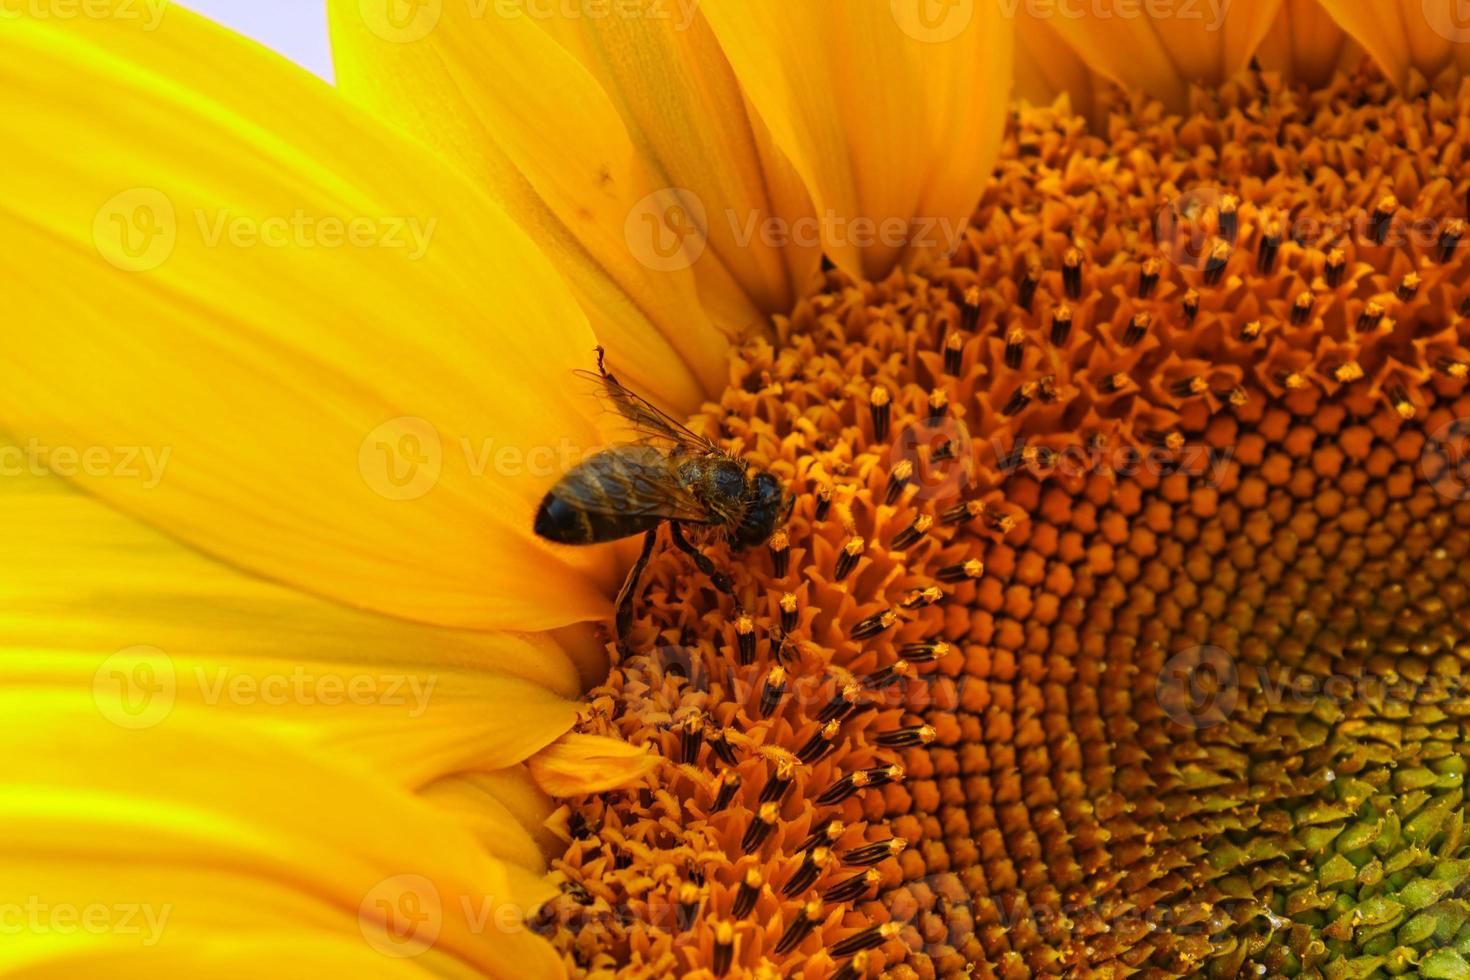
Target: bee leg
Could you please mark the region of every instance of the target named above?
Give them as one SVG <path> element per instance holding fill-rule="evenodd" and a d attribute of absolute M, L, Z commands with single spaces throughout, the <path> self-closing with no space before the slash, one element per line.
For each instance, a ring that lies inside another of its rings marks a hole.
<path fill-rule="evenodd" d="M 626 657 L 633 653 L 627 638 L 631 627 L 635 601 L 639 580 L 651 556 L 657 537 L 657 528 L 645 533 L 643 546 L 639 557 L 629 572 L 618 595 L 616 606 L 616 639 L 619 652 Z"/>
<path fill-rule="evenodd" d="M 708 577 L 718 590 L 731 597 L 737 612 L 744 610 L 742 604 L 735 593 L 733 583 L 730 578 L 718 570 L 710 559 L 690 543 L 684 535 L 680 523 L 676 521 L 669 521 L 674 544 L 691 557 L 701 571 Z"/>

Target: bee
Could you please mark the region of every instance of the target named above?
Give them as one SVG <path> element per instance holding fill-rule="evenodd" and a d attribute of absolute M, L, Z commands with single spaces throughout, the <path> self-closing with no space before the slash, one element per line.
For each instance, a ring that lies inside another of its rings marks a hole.
<path fill-rule="evenodd" d="M 685 528 L 695 528 L 700 539 L 724 538 L 736 551 L 765 544 L 790 516 L 794 499 L 786 496 L 780 480 L 683 425 L 623 385 L 605 366 L 605 350 L 597 347 L 597 372 L 579 371 L 575 374 L 592 382 L 599 396 L 626 420 L 636 438 L 628 444 L 602 450 L 569 470 L 541 500 L 533 528 L 540 537 L 562 544 L 583 545 L 603 543 L 644 534 L 643 548 L 618 594 L 615 621 L 618 646 L 625 654 L 638 582 L 652 554 L 660 527 L 668 523 L 671 539 L 721 591 L 738 601 L 731 581 L 690 540 Z"/>

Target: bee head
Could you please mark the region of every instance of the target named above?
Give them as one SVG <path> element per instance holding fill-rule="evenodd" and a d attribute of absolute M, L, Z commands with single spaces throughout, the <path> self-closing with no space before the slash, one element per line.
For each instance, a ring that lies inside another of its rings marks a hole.
<path fill-rule="evenodd" d="M 774 475 L 764 472 L 757 472 L 748 481 L 745 514 L 735 533 L 736 547 L 752 547 L 764 544 L 789 517 L 795 499 L 784 497 L 781 484 Z"/>

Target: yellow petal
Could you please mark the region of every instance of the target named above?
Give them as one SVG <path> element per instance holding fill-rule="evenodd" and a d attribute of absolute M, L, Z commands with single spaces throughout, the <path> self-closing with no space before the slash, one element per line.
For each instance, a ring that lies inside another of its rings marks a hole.
<path fill-rule="evenodd" d="M 1021 101 L 1037 106 L 1051 105 L 1061 96 L 1066 96 L 1069 104 L 1078 114 L 1092 119 L 1102 132 L 1094 95 L 1098 87 L 1109 84 L 1107 80 L 1090 69 L 1077 53 L 1043 20 L 1031 17 L 1018 17 L 1016 22 L 1015 95 Z"/>
<path fill-rule="evenodd" d="M 992 3 L 966 2 L 942 5 L 937 19 L 927 6 L 906 1 L 850 3 L 845 0 L 706 0 L 701 7 L 755 108 L 804 181 L 814 200 L 827 254 L 849 273 L 879 277 L 906 255 L 952 248 L 978 201 L 997 154 L 1010 89 L 1014 24 Z"/>
<path fill-rule="evenodd" d="M 1249 3 L 1203 3 L 1151 4 L 1130 0 L 1096 0 L 1082 5 L 1057 0 L 1017 0 L 1018 16 L 1038 21 L 1069 44 L 1090 68 L 1131 90 L 1141 90 L 1160 99 L 1174 111 L 1187 109 L 1190 84 L 1215 85 L 1244 69 L 1272 23 L 1282 0 L 1261 0 Z"/>
<path fill-rule="evenodd" d="M 8 532 L 0 537 L 0 656 L 8 666 L 0 675 L 0 689 L 82 692 L 123 730 L 171 726 L 175 711 L 191 707 L 247 722 L 261 731 L 302 737 L 360 760 L 408 789 L 466 769 L 499 769 L 519 763 L 567 731 L 575 717 L 579 672 L 559 647 L 546 637 L 429 627 L 356 610 L 230 569 L 78 491 L 59 478 L 6 472 L 0 480 L 0 512 L 7 514 Z M 14 458 L 15 444 L 0 442 L 0 465 Z"/>
<path fill-rule="evenodd" d="M 604 792 L 632 785 L 642 780 L 658 768 L 661 758 L 644 746 L 635 746 L 623 741 L 603 736 L 568 733 L 532 758 L 528 764 L 532 775 L 543 790 L 552 796 L 567 797 Z"/>
<path fill-rule="evenodd" d="M 422 789 L 420 795 L 441 809 L 456 814 L 480 841 L 486 852 L 514 864 L 533 870 L 545 870 L 544 854 L 557 849 L 556 841 L 543 825 L 554 809 L 550 800 L 535 782 L 527 766 L 519 766 L 492 772 L 468 772 L 438 780 Z"/>
<path fill-rule="evenodd" d="M 193 965 L 181 975 L 229 975 L 228 953 L 259 959 L 272 944 L 279 956 L 300 949 L 318 964 L 354 943 L 387 960 L 411 960 L 422 975 L 514 977 L 562 975 L 554 950 L 523 927 L 524 917 L 555 892 L 547 882 L 487 856 L 453 818 L 362 769 L 195 707 L 180 708 L 170 726 L 124 730 L 99 715 L 83 695 L 0 691 L 0 733 L 11 756 L 0 779 L 0 821 L 6 828 L 6 861 L 0 864 L 0 894 L 21 897 L 25 928 L 7 933 L 0 964 L 46 975 L 136 975 L 148 964 Z M 344 953 L 343 966 L 369 962 L 358 954 Z M 388 967 L 368 975 L 405 975 Z"/>
<path fill-rule="evenodd" d="M 1384 3 L 1379 0 L 1321 0 L 1322 5 L 1343 29 L 1367 50 L 1389 78 L 1402 84 L 1407 82 L 1411 71 L 1416 71 L 1431 80 L 1447 68 L 1470 69 L 1470 19 L 1465 18 L 1460 0 L 1415 0 L 1403 3 Z"/>
<path fill-rule="evenodd" d="M 749 327 L 759 314 L 733 284 L 723 258 L 756 264 L 751 274 L 785 280 L 776 255 L 744 256 L 729 250 L 704 262 L 711 237 L 703 227 L 725 203 L 710 190 L 723 175 L 697 171 L 714 160 L 696 160 L 681 173 L 669 173 L 636 142 L 599 80 L 530 15 L 488 16 L 475 4 L 434 4 L 432 29 L 405 35 L 385 21 L 381 4 L 334 0 L 330 6 L 335 65 L 342 92 L 443 150 L 505 206 L 562 270 L 587 311 L 596 332 L 620 362 L 622 375 L 667 404 L 689 411 L 725 385 L 727 339 L 701 308 L 695 270 L 709 268 L 705 285 L 719 290 L 728 321 L 718 325 L 733 331 Z M 755 166 L 748 129 L 742 158 L 729 166 Z M 643 83 L 656 93 L 669 93 L 671 84 L 647 77 Z M 704 147 L 707 156 L 733 148 L 733 138 Z M 693 152 L 694 138 L 682 129 L 665 135 L 686 142 Z"/>
<path fill-rule="evenodd" d="M 1256 56 L 1264 68 L 1282 72 L 1289 80 L 1315 87 L 1325 85 L 1336 72 L 1353 70 L 1364 55 L 1363 49 L 1339 27 L 1319 0 L 1285 0 L 1274 23 L 1263 39 Z"/>
<path fill-rule="evenodd" d="M 560 471 L 599 443 L 580 398 L 568 396 L 568 372 L 589 362 L 594 337 L 556 272 L 481 191 L 420 148 L 347 105 L 330 87 L 243 39 L 172 7 L 156 31 L 141 31 L 125 17 L 9 18 L 0 34 L 0 78 L 9 108 L 0 118 L 0 258 L 11 272 L 6 325 L 7 382 L 0 389 L 0 422 L 24 442 L 32 438 L 91 492 L 232 563 L 351 604 L 448 626 L 541 629 L 605 615 L 611 570 L 607 555 L 545 546 L 530 532 L 536 501 Z M 106 0 L 107 9 L 135 9 L 131 0 Z"/>

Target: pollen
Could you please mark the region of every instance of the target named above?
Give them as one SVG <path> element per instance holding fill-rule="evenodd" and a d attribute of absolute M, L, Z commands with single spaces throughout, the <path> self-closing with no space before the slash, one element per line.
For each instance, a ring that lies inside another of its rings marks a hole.
<path fill-rule="evenodd" d="M 827 267 L 814 293 L 733 357 L 730 387 L 689 425 L 736 444 L 796 499 L 779 546 L 709 552 L 734 585 L 729 597 L 674 548 L 653 555 L 628 650 L 590 697 L 583 728 L 648 746 L 662 761 L 645 785 L 568 801 L 550 825 L 564 846 L 553 867 L 563 892 L 534 919 L 575 975 L 932 978 L 1470 975 L 1464 944 L 1470 857 L 1464 802 L 1466 661 L 1470 659 L 1469 279 L 1460 248 L 1470 175 L 1460 164 L 1470 90 L 1426 86 L 1406 97 L 1366 71 L 1308 93 L 1259 70 L 1196 99 L 1184 119 L 1115 92 L 1106 138 L 1058 107 L 1018 110 L 995 178 L 955 254 L 866 283 Z"/>

